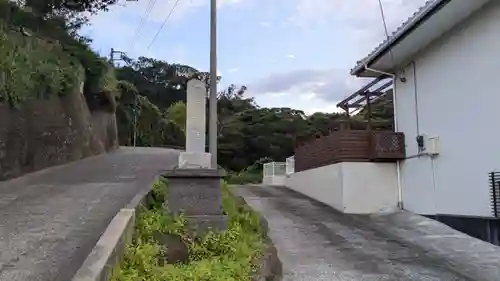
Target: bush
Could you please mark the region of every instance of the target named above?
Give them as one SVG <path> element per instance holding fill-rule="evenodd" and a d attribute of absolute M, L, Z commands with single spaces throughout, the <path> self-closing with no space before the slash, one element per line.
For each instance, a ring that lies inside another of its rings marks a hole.
<path fill-rule="evenodd" d="M 219 233 L 209 233 L 203 237 L 192 237 L 186 230 L 186 220 L 182 217 L 174 218 L 164 214 L 158 203 L 152 209 L 144 210 L 138 216 L 134 241 L 126 250 L 123 262 L 119 268 L 114 272 L 113 281 L 140 281 L 144 280 L 155 281 L 171 280 L 180 281 L 242 281 L 251 280 L 252 273 L 256 269 L 253 262 L 259 258 L 264 247 L 264 240 L 259 222 L 259 217 L 251 210 L 239 206 L 232 197 L 228 186 L 223 184 L 223 207 L 229 218 L 229 226 L 227 231 Z M 161 247 L 155 239 L 153 233 L 157 232 L 168 233 L 180 235 L 189 248 L 190 263 L 160 266 L 157 256 L 161 254 Z M 155 184 L 153 198 L 162 198 L 161 190 L 165 183 Z"/>
<path fill-rule="evenodd" d="M 249 170 L 244 170 L 240 172 L 230 172 L 226 178 L 226 181 L 230 184 L 240 185 L 247 184 L 257 184 L 262 182 L 262 173 L 259 171 L 254 170 L 248 171 Z"/>
<path fill-rule="evenodd" d="M 40 16 L 21 8 L 11 1 L 7 0 L 0 0 L 0 73 L 2 73 L 0 88 L 0 101 L 8 101 L 12 106 L 30 97 L 61 95 L 79 89 L 81 81 L 85 78 L 85 92 L 87 99 L 97 96 L 97 100 L 106 100 L 114 106 L 115 96 L 117 92 L 116 81 L 112 67 L 102 58 L 92 51 L 88 45 L 81 40 L 70 35 L 64 21 L 53 19 L 45 19 Z"/>
<path fill-rule="evenodd" d="M 67 55 L 59 45 L 48 43 L 36 38 L 23 36 L 14 32 L 9 32 L 4 24 L 0 20 L 0 102 L 6 102 L 13 106 L 30 97 L 41 98 L 45 98 L 55 95 L 64 95 L 68 93 L 76 91 L 83 80 L 83 69 L 80 65 L 77 60 Z"/>

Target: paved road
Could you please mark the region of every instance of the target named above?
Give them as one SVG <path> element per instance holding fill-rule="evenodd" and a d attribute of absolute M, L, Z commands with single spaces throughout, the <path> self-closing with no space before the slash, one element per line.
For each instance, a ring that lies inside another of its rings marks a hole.
<path fill-rule="evenodd" d="M 148 187 L 162 171 L 171 167 L 176 163 L 177 152 L 169 149 L 149 148 L 122 148 L 114 152 L 86 159 L 63 166 L 52 168 L 13 180 L 0 183 L 0 281 L 69 281 L 90 252 L 100 236 L 119 209 L 128 204 L 136 194 Z"/>
<path fill-rule="evenodd" d="M 288 189 L 277 187 L 247 186 L 238 189 L 238 193 L 244 197 L 249 204 L 268 219 L 270 228 L 270 235 L 277 247 L 280 258 L 283 263 L 284 281 L 404 281 L 408 280 L 429 281 L 456 281 L 473 281 L 447 269 L 444 265 L 444 261 L 390 238 L 371 227 Z"/>

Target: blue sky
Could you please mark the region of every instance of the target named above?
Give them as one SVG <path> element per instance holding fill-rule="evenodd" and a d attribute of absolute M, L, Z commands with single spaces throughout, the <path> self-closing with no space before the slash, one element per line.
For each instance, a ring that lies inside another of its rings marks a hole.
<path fill-rule="evenodd" d="M 223 78 L 221 87 L 232 83 L 248 85 L 248 95 L 255 97 L 260 106 L 291 107 L 311 113 L 316 111 L 331 112 L 336 110 L 335 104 L 361 86 L 365 82 L 349 76 L 349 69 L 353 67 L 356 61 L 365 56 L 382 41 L 385 35 L 377 0 L 218 0 L 218 69 Z M 94 39 L 93 47 L 104 55 L 108 55 L 111 46 L 134 57 L 141 55 L 190 65 L 204 71 L 209 70 L 209 0 L 181 0 L 157 38 L 149 48 L 151 42 L 176 0 L 141 0 L 130 2 L 123 0 L 108 12 L 92 17 L 90 26 L 81 31 Z M 382 0 L 389 29 L 393 30 L 424 4 L 426 0 Z M 151 13 L 144 17 L 147 8 L 150 3 L 154 3 Z M 145 21 L 137 37 L 136 32 L 143 17 Z"/>

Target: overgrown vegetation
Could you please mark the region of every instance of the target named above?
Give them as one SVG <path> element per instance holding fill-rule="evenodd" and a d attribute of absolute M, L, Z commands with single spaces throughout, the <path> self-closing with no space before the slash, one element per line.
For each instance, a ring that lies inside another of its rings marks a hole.
<path fill-rule="evenodd" d="M 223 184 L 223 207 L 229 218 L 229 227 L 226 232 L 218 233 L 210 233 L 200 238 L 191 236 L 186 230 L 186 220 L 182 217 L 175 218 L 164 214 L 161 200 L 164 196 L 166 182 L 162 181 L 155 184 L 153 190 L 155 201 L 148 208 L 141 211 L 138 217 L 133 242 L 126 250 L 123 262 L 119 268 L 114 272 L 113 281 L 162 281 L 166 280 L 185 281 L 242 281 L 251 280 L 252 273 L 255 269 L 254 262 L 262 253 L 264 246 L 264 240 L 258 217 L 252 210 L 238 205 L 231 195 L 228 185 Z M 156 232 L 180 235 L 188 246 L 190 260 L 188 264 L 161 265 L 158 258 L 161 253 L 162 248 L 154 236 Z"/>
<path fill-rule="evenodd" d="M 88 101 L 93 97 L 97 100 L 106 100 L 110 103 L 114 103 L 114 95 L 117 91 L 116 82 L 113 70 L 105 60 L 92 51 L 83 38 L 79 37 L 68 27 L 68 23 L 64 17 L 51 17 L 33 12 L 27 7 L 23 8 L 14 2 L 7 0 L 0 0 L 0 102 L 6 102 L 14 106 L 27 99 L 63 95 L 78 90 L 85 78 L 84 91 Z"/>

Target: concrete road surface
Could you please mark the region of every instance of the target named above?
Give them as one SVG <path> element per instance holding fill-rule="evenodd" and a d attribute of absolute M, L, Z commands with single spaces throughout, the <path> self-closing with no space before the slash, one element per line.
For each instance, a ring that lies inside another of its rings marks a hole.
<path fill-rule="evenodd" d="M 237 188 L 239 194 L 243 196 L 249 204 L 268 219 L 271 237 L 278 250 L 279 256 L 283 263 L 284 281 L 404 281 L 408 280 L 431 281 L 463 281 L 467 280 L 476 281 L 448 269 L 444 260 L 394 239 L 347 215 L 342 214 L 313 200 L 283 187 L 251 186 Z"/>
<path fill-rule="evenodd" d="M 86 159 L 62 166 L 51 168 L 9 181 L 0 182 L 0 281 L 67 281 L 71 279 L 117 212 L 128 204 L 136 194 L 146 189 L 162 171 L 172 167 L 176 163 L 178 152 L 170 149 L 152 148 L 121 148 L 115 152 Z"/>

